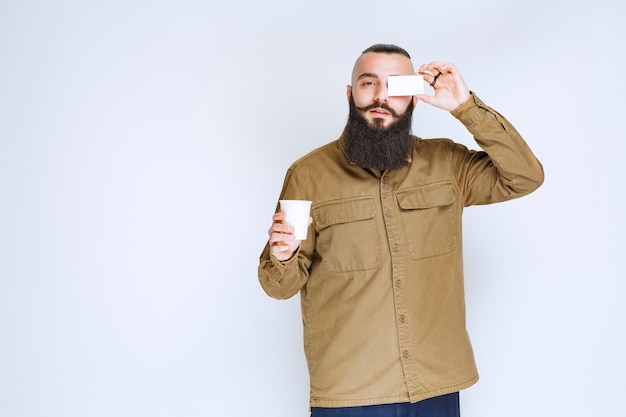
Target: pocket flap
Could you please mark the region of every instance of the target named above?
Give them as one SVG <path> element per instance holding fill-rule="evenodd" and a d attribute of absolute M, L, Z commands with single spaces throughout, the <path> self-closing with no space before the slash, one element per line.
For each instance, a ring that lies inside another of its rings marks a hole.
<path fill-rule="evenodd" d="M 453 186 L 450 181 L 445 181 L 414 187 L 402 189 L 396 192 L 396 197 L 401 208 L 406 210 L 417 209 L 424 209 L 449 205 L 453 203 L 455 199 Z"/>
<path fill-rule="evenodd" d="M 312 205 L 313 216 L 318 227 L 326 227 L 335 224 L 345 223 L 362 220 L 370 219 L 374 217 L 374 205 L 372 196 L 359 196 L 353 197 L 331 200 Z"/>

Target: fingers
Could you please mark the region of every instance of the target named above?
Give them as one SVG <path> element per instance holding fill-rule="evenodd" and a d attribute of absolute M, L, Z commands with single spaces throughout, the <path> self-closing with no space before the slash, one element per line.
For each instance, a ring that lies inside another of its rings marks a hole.
<path fill-rule="evenodd" d="M 272 234 L 276 238 L 286 238 L 288 241 L 293 236 L 294 228 L 292 225 L 284 221 L 286 217 L 286 212 L 278 212 L 273 215 L 272 219 L 273 221 L 272 225 L 268 231 L 268 235 L 270 236 L 270 242 L 272 242 Z M 308 224 L 311 225 L 313 221 L 313 217 L 309 216 Z M 275 242 L 279 240 L 274 239 Z"/>
<path fill-rule="evenodd" d="M 434 76 L 440 73 L 448 74 L 449 73 L 454 73 L 458 72 L 458 71 L 454 64 L 448 63 L 444 63 L 440 61 L 435 61 L 430 63 L 421 65 L 418 70 L 418 73 L 423 73 L 428 74 Z"/>
<path fill-rule="evenodd" d="M 290 259 L 297 250 L 301 243 L 301 240 L 297 240 L 294 233 L 295 229 L 291 224 L 285 222 L 286 214 L 285 212 L 276 212 L 272 218 L 273 222 L 272 225 L 268 231 L 270 248 L 270 253 L 280 261 L 284 261 Z M 309 215 L 309 225 L 313 223 L 313 218 Z"/>
<path fill-rule="evenodd" d="M 440 61 L 435 61 L 430 63 L 421 65 L 418 70 L 418 73 L 424 76 L 424 80 L 430 84 L 434 88 L 439 80 L 440 81 L 440 77 L 443 77 L 449 74 L 458 74 L 458 71 L 454 64 L 448 63 L 444 63 Z"/>
<path fill-rule="evenodd" d="M 273 221 L 272 225 L 268 231 L 269 239 L 271 244 L 274 243 L 287 240 L 293 240 L 294 238 L 293 232 L 294 230 L 293 226 L 288 223 L 284 221 L 286 214 L 285 212 L 278 212 L 273 215 L 272 219 Z"/>
<path fill-rule="evenodd" d="M 293 226 L 284 221 L 286 213 L 282 212 L 277 212 L 272 217 L 273 221 L 272 225 L 268 231 L 270 248 L 270 252 L 279 260 L 286 260 L 290 258 L 298 247 L 301 241 L 295 240 L 294 230 Z"/>

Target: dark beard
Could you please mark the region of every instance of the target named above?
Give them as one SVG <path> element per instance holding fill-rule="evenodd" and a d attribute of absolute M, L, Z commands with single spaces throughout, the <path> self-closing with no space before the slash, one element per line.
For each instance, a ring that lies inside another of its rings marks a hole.
<path fill-rule="evenodd" d="M 413 101 L 410 102 L 405 112 L 395 121 L 387 127 L 382 126 L 382 119 L 375 119 L 373 126 L 360 113 L 380 106 L 375 104 L 362 108 L 357 108 L 352 97 L 349 99 L 349 116 L 344 133 L 344 150 L 350 162 L 362 167 L 383 170 L 394 170 L 403 166 L 412 148 L 411 130 L 413 107 Z M 383 103 L 381 107 L 397 116 L 395 111 Z"/>

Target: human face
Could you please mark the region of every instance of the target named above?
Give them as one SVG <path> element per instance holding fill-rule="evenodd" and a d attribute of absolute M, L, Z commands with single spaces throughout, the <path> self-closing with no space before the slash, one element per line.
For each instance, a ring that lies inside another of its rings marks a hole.
<path fill-rule="evenodd" d="M 357 109 L 366 108 L 376 103 L 388 106 L 395 111 L 396 115 L 382 107 L 375 107 L 362 111 L 363 117 L 372 125 L 381 125 L 387 127 L 397 120 L 406 110 L 410 101 L 415 105 L 417 101 L 416 97 L 404 96 L 388 96 L 387 79 L 390 75 L 411 75 L 415 73 L 410 59 L 401 54 L 368 52 L 360 56 L 356 63 L 352 75 L 352 85 L 347 86 L 348 99 L 352 96 Z"/>

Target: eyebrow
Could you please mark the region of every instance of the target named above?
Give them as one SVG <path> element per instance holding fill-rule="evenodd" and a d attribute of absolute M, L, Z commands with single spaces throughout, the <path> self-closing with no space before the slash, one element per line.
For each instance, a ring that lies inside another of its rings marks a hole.
<path fill-rule="evenodd" d="M 379 78 L 376 74 L 372 73 L 363 73 L 358 76 L 357 80 L 359 80 L 363 78 L 373 78 L 377 79 Z"/>

